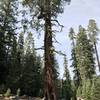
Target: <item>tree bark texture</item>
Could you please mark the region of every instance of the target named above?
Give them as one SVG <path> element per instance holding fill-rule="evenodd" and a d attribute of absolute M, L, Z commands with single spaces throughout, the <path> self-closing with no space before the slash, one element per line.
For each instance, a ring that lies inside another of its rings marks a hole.
<path fill-rule="evenodd" d="M 53 47 L 52 38 L 52 33 L 51 18 L 51 14 L 49 4 L 50 6 L 50 1 L 49 0 L 45 0 L 46 8 L 46 12 L 45 10 L 46 13 L 44 18 L 45 22 L 45 29 L 44 44 L 44 49 L 45 63 L 44 61 L 45 69 L 45 91 L 44 89 L 45 93 L 45 100 L 57 100 L 56 96 L 55 87 L 54 80 L 53 71 L 54 57 L 52 47 Z"/>

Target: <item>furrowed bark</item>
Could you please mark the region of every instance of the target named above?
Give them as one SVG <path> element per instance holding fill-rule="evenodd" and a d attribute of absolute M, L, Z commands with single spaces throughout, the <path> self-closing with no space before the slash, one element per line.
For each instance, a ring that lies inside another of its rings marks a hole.
<path fill-rule="evenodd" d="M 45 93 L 45 100 L 57 100 L 56 96 L 55 87 L 54 80 L 53 71 L 54 57 L 52 47 L 53 47 L 52 38 L 52 32 L 51 19 L 50 6 L 49 8 L 50 2 L 49 0 L 45 0 L 46 6 L 46 13 L 44 18 L 45 22 L 45 29 L 44 44 L 44 49 L 45 63 L 44 61 L 45 69 L 45 91 L 44 89 Z"/>

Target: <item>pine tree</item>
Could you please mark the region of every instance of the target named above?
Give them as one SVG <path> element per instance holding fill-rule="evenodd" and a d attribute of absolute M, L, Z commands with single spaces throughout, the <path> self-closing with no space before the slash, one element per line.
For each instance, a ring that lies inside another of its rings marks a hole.
<path fill-rule="evenodd" d="M 35 98 L 37 96 L 39 96 L 40 89 L 42 88 L 41 83 L 42 85 L 41 78 L 42 80 L 41 71 L 41 60 L 40 56 L 37 56 L 34 48 L 34 41 L 32 33 L 29 32 L 27 35 L 26 40 L 24 41 L 26 41 L 24 45 L 25 45 L 24 52 L 25 52 L 24 57 L 24 63 L 23 65 L 25 66 L 22 66 L 22 77 L 20 79 L 20 83 L 21 93 L 24 94 L 30 95 L 33 96 L 34 94 Z"/>
<path fill-rule="evenodd" d="M 71 41 L 72 41 L 72 54 L 71 55 L 72 59 L 71 57 L 72 63 L 71 67 L 75 68 L 74 69 L 73 71 L 74 73 L 74 83 L 77 89 L 79 85 L 81 80 L 80 77 L 80 73 L 77 67 L 77 61 L 76 57 L 76 53 L 75 49 L 76 51 L 75 38 L 75 33 L 73 29 L 74 28 L 70 28 L 69 36 Z"/>
<path fill-rule="evenodd" d="M 90 83 L 92 83 L 93 76 L 95 73 L 95 64 L 93 54 L 94 52 L 91 44 L 89 39 L 87 37 L 86 32 L 84 28 L 83 29 L 81 25 L 79 28 L 79 32 L 77 36 L 76 46 L 76 50 L 77 64 L 78 68 L 80 72 L 80 75 L 82 80 L 77 92 L 78 94 L 79 95 L 84 97 L 85 99 L 86 95 L 83 94 L 85 94 L 87 90 L 86 88 L 87 86 L 86 87 L 86 83 L 89 79 Z"/>
<path fill-rule="evenodd" d="M 24 64 L 24 34 L 22 33 L 19 34 L 18 42 L 13 44 L 15 45 L 15 47 L 12 52 L 15 52 L 13 53 L 12 54 L 12 58 L 14 59 L 11 59 L 11 65 L 9 69 L 9 74 L 6 81 L 7 85 L 6 83 L 7 89 L 9 87 L 11 89 L 12 93 L 16 93 L 16 92 L 20 85 L 20 80 L 22 76 L 23 72 Z"/>
<path fill-rule="evenodd" d="M 76 53 L 77 61 L 78 61 L 77 65 L 80 72 L 81 78 L 84 79 L 92 79 L 92 77 L 95 73 L 95 64 L 93 54 L 94 53 L 91 43 L 90 45 L 90 40 L 87 39 L 87 37 L 85 29 L 80 26 L 79 28 L 79 32 L 77 36 Z"/>
<path fill-rule="evenodd" d="M 64 74 L 63 79 L 64 77 L 63 83 L 63 87 L 62 85 L 63 91 L 63 95 L 66 100 L 71 100 L 72 94 L 71 81 L 70 74 L 69 73 L 67 61 L 65 56 L 64 58 Z"/>
<path fill-rule="evenodd" d="M 74 77 L 73 76 L 74 86 L 72 87 L 76 87 L 73 89 L 74 95 L 74 97 L 72 97 L 76 100 L 76 96 L 78 87 L 80 84 L 81 78 L 80 77 L 80 73 L 78 69 L 77 62 L 76 53 L 75 49 L 76 51 L 76 44 L 75 37 L 76 39 L 75 34 L 75 33 L 73 28 L 70 28 L 69 37 L 72 42 L 71 44 L 72 46 L 72 51 L 70 52 L 72 52 L 71 56 L 72 58 L 71 59 L 72 63 L 71 67 L 75 68 L 73 69 Z"/>
<path fill-rule="evenodd" d="M 98 52 L 97 47 L 97 42 L 98 38 L 97 37 L 99 32 L 99 28 L 97 26 L 97 22 L 96 24 L 95 20 L 91 19 L 89 21 L 88 27 L 87 31 L 88 30 L 89 39 L 90 39 L 93 45 L 93 48 L 95 52 L 97 60 L 99 70 L 100 72 L 100 64 Z"/>
<path fill-rule="evenodd" d="M 52 21 L 51 23 L 52 18 L 53 18 L 57 17 L 58 13 L 62 13 L 63 11 L 63 7 L 62 3 L 63 5 L 66 1 L 68 2 L 71 0 L 58 0 L 60 1 L 56 0 L 52 1 L 48 0 L 40 0 L 36 1 L 38 0 L 32 1 L 24 0 L 24 4 L 28 4 L 29 6 L 30 8 L 31 6 L 31 12 L 33 9 L 36 13 L 37 11 L 37 16 L 39 11 L 40 15 L 39 14 L 38 19 L 44 19 L 45 23 L 44 28 L 45 26 L 44 31 L 45 29 L 44 42 L 44 49 L 45 65 L 44 63 L 45 67 L 45 99 L 47 100 L 51 99 L 49 100 L 57 100 L 57 99 L 56 95 L 55 90 L 53 75 L 53 65 L 54 59 L 53 52 L 52 47 L 53 49 L 52 37 L 53 39 L 52 32 Z"/>
<path fill-rule="evenodd" d="M 10 67 L 13 66 L 11 62 L 12 59 L 16 59 L 14 58 L 16 57 L 12 56 L 14 52 L 16 49 L 16 35 L 15 31 L 16 27 L 15 25 L 17 22 L 15 15 L 16 17 L 17 6 L 16 8 L 17 1 L 11 0 L 2 0 L 4 1 L 0 1 L 0 36 L 1 34 L 0 39 L 1 37 L 0 42 L 0 49 L 1 53 L 0 58 L 1 64 L 0 62 L 1 67 L 0 67 L 2 72 L 0 72 L 1 79 L 3 78 L 1 77 L 5 78 L 1 81 L 4 82 L 2 81 L 6 80 L 9 70 Z"/>

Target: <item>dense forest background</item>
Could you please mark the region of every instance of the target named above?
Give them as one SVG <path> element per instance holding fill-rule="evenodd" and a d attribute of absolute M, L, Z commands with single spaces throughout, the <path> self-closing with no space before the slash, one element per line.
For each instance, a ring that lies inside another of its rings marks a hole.
<path fill-rule="evenodd" d="M 46 100 L 61 100 L 62 98 L 66 100 L 76 100 L 80 99 L 89 100 L 100 100 L 100 77 L 96 71 L 96 67 L 100 70 L 100 65 L 99 54 L 97 44 L 99 40 L 99 36 L 100 30 L 95 19 L 90 19 L 86 28 L 82 27 L 82 25 L 79 25 L 78 32 L 74 32 L 74 28 L 70 28 L 68 33 L 69 37 L 71 44 L 71 66 L 69 66 L 68 61 L 67 55 L 61 51 L 57 51 L 53 44 L 55 43 L 60 44 L 56 37 L 56 33 L 61 32 L 64 26 L 60 24 L 57 18 L 64 10 L 65 3 L 69 4 L 72 2 L 69 0 L 50 0 L 52 1 L 46 0 L 33 0 L 4 0 L 0 2 L 0 94 L 8 97 L 11 95 L 15 95 L 19 96 L 26 95 L 34 97 L 42 97 L 46 96 Z M 60 77 L 59 64 L 56 55 L 59 55 L 63 57 L 63 64 L 62 68 L 64 69 L 64 74 L 63 72 L 62 78 Z M 39 37 L 44 37 L 44 45 L 38 48 L 35 46 L 36 33 L 39 39 Z M 73 69 L 73 78 L 69 71 L 69 67 Z M 38 55 L 41 50 L 42 54 Z M 68 48 L 67 43 L 65 48 Z M 67 37 L 66 40 L 67 42 Z M 49 83 L 47 84 L 44 83 Z"/>

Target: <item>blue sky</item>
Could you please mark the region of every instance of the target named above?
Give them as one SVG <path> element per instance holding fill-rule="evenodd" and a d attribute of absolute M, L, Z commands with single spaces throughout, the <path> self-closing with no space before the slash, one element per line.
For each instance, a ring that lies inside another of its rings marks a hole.
<path fill-rule="evenodd" d="M 80 25 L 84 26 L 82 27 L 87 27 L 89 19 L 95 19 L 99 28 L 100 28 L 100 0 L 72 0 L 71 4 L 70 5 L 66 5 L 65 8 L 64 13 L 59 15 L 58 19 L 60 23 L 64 25 L 64 28 L 62 32 L 61 33 L 57 33 L 56 35 L 56 39 L 62 44 L 54 44 L 56 49 L 56 50 L 60 51 L 60 50 L 64 52 L 65 53 L 66 53 L 68 61 L 68 65 L 70 66 L 71 62 L 70 60 L 71 56 L 71 45 L 70 45 L 71 43 L 68 37 L 69 28 L 72 27 L 74 28 L 77 33 L 78 27 Z M 60 70 L 60 77 L 62 77 L 63 73 L 63 57 L 58 55 L 57 54 L 57 59 L 59 64 Z M 43 35 L 41 35 L 41 39 L 37 40 L 36 41 L 36 47 L 39 47 L 43 45 Z M 73 76 L 72 71 L 72 70 L 69 66 L 69 70 L 71 74 L 71 76 Z M 100 50 L 100 42 L 98 42 L 98 50 Z M 99 36 L 100 38 L 100 35 Z"/>

